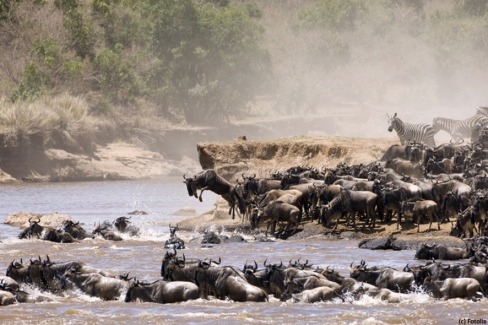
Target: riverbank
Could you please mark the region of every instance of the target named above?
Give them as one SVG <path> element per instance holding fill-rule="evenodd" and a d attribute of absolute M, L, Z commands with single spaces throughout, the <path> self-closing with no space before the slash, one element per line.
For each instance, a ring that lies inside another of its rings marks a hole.
<path fill-rule="evenodd" d="M 20 182 L 43 182 L 86 181 L 130 180 L 180 175 L 186 172 L 192 171 L 196 173 L 199 169 L 198 163 L 194 159 L 184 156 L 177 160 L 166 159 L 162 154 L 125 142 L 114 142 L 104 145 L 96 145 L 95 149 L 91 155 L 71 153 L 61 149 L 48 149 L 31 155 L 27 161 L 16 161 L 18 165 L 14 166 L 16 159 L 7 157 L 2 160 L 10 160 L 6 168 L 12 170 L 13 176 L 3 170 L 0 174 L 0 183 L 9 184 Z"/>

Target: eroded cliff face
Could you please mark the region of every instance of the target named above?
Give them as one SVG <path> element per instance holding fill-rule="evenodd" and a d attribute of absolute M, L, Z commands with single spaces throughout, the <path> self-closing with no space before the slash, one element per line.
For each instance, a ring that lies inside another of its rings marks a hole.
<path fill-rule="evenodd" d="M 259 177 L 269 176 L 269 171 L 284 170 L 292 166 L 307 165 L 319 168 L 336 166 L 339 162 L 345 162 L 349 164 L 370 163 L 379 159 L 389 146 L 398 143 L 398 138 L 357 138 L 335 137 L 304 137 L 285 138 L 270 140 L 239 140 L 223 142 L 204 142 L 197 145 L 199 161 L 203 169 L 214 169 L 220 175 L 229 180 L 234 180 L 243 173 L 254 173 Z"/>

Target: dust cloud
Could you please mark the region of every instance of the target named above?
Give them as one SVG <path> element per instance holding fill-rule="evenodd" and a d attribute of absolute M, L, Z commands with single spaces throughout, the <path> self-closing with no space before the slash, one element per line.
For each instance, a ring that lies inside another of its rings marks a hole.
<path fill-rule="evenodd" d="M 265 43 L 273 59 L 276 76 L 275 95 L 258 100 L 248 111 L 256 114 L 264 112 L 269 118 L 291 116 L 296 122 L 289 135 L 320 135 L 358 137 L 396 137 L 396 133 L 387 131 L 387 113 L 392 114 L 396 112 L 405 123 L 431 123 L 434 117 L 464 119 L 474 115 L 478 106 L 488 106 L 488 85 L 486 78 L 488 71 L 487 49 L 488 45 L 488 19 L 474 15 L 455 15 L 456 2 L 435 0 L 429 1 L 393 1 L 388 8 L 382 6 L 378 0 L 375 10 L 370 10 L 355 22 L 355 28 L 332 31 L 327 29 L 304 29 L 299 27 L 298 15 L 304 7 L 319 2 L 311 1 L 282 1 L 280 6 L 273 1 L 260 0 L 259 5 L 263 12 L 262 22 L 266 28 Z M 436 136 L 436 143 L 449 142 L 450 136 L 442 130 Z"/>

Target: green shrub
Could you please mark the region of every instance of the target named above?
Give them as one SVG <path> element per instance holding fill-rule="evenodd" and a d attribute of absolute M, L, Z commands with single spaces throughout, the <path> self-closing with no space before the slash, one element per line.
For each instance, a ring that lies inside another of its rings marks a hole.
<path fill-rule="evenodd" d="M 12 101 L 16 101 L 20 100 L 31 101 L 39 97 L 42 93 L 43 89 L 52 88 L 52 82 L 50 76 L 40 69 L 36 63 L 30 61 L 25 67 L 24 71 L 22 75 L 22 79 L 14 92 L 12 96 Z"/>

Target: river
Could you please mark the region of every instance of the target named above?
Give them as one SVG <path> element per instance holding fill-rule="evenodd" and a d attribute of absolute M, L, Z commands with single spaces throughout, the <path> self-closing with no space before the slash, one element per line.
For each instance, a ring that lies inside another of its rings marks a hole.
<path fill-rule="evenodd" d="M 112 221 L 121 216 L 128 216 L 129 211 L 142 210 L 149 214 L 132 216 L 131 221 L 142 229 L 142 236 L 135 238 L 124 236 L 123 242 L 111 242 L 100 239 L 86 239 L 78 243 L 60 244 L 37 240 L 17 240 L 20 229 L 0 223 L 0 274 L 4 274 L 10 261 L 23 259 L 24 263 L 33 258 L 49 256 L 51 260 L 59 262 L 77 260 L 96 268 L 123 273 L 129 272 L 138 279 L 152 281 L 160 278 L 161 260 L 165 253 L 164 241 L 169 238 L 168 221 L 176 221 L 181 218 L 172 214 L 183 207 L 194 207 L 199 214 L 213 208 L 216 196 L 208 191 L 204 193 L 202 203 L 187 194 L 181 178 L 166 178 L 158 180 L 70 183 L 25 184 L 0 186 L 0 222 L 4 221 L 9 213 L 20 211 L 50 214 L 54 211 L 68 215 L 82 223 L 85 229 L 91 231 L 94 224 L 106 220 Z M 20 304 L 0 307 L 0 323 L 7 324 L 250 324 L 460 324 L 460 319 L 488 321 L 488 300 L 475 302 L 458 299 L 446 301 L 436 300 L 421 291 L 411 294 L 412 301 L 395 304 L 389 304 L 365 297 L 358 301 L 336 301 L 311 304 L 283 302 L 271 297 L 268 303 L 239 303 L 215 300 L 199 300 L 176 304 L 125 303 L 123 296 L 117 301 L 103 301 L 76 291 L 67 292 L 59 296 L 23 286 L 24 290 L 35 296 L 43 295 L 52 298 L 51 302 Z M 242 268 L 244 263 L 256 260 L 261 269 L 265 258 L 270 263 L 288 262 L 299 258 L 317 266 L 336 268 L 341 274 L 348 275 L 350 262 L 364 260 L 370 265 L 388 265 L 401 269 L 408 263 L 418 263 L 414 258 L 414 251 L 374 251 L 357 249 L 358 242 L 353 240 L 335 241 L 317 237 L 292 241 L 254 242 L 252 236 L 244 236 L 250 242 L 221 244 L 208 248 L 203 247 L 197 242 L 188 242 L 193 238 L 202 236 L 196 231 L 177 233 L 187 242 L 186 257 L 221 258 L 223 265 L 231 265 Z"/>

